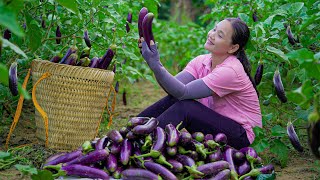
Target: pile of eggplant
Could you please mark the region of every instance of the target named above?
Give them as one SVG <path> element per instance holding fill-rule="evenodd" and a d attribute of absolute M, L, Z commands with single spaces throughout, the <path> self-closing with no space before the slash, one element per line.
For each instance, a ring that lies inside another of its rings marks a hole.
<path fill-rule="evenodd" d="M 185 128 L 179 129 L 180 124 L 176 126 L 168 123 L 164 128 L 158 127 L 158 120 L 154 118 L 140 117 L 134 117 L 128 120 L 127 125 L 119 130 L 111 130 L 105 136 L 89 141 L 84 142 L 77 150 L 70 152 L 56 154 L 48 158 L 42 168 L 52 171 L 55 177 L 64 176 L 72 176 L 88 178 L 111 179 L 167 179 L 171 180 L 184 179 L 214 179 L 218 180 L 227 179 L 254 179 L 261 174 L 270 174 L 274 173 L 274 167 L 270 164 L 263 167 L 261 159 L 253 148 L 247 147 L 238 150 L 228 145 L 227 138 L 225 134 L 220 133 L 214 136 L 210 134 L 205 135 L 201 132 L 190 133 Z"/>
<path fill-rule="evenodd" d="M 75 44 L 71 46 L 63 56 L 59 54 L 51 58 L 50 61 L 55 63 L 66 64 L 76 66 L 90 67 L 93 68 L 108 69 L 109 65 L 110 65 L 112 60 L 115 55 L 116 46 L 111 44 L 110 48 L 107 49 L 105 53 L 102 57 L 94 57 L 90 59 L 90 53 L 92 45 L 87 30 L 86 31 L 85 29 L 83 38 L 87 46 L 80 52 L 78 52 L 78 48 Z M 59 34 L 60 30 L 58 27 L 57 32 L 57 37 L 59 37 Z M 60 32 L 60 36 L 61 38 L 61 34 Z"/>

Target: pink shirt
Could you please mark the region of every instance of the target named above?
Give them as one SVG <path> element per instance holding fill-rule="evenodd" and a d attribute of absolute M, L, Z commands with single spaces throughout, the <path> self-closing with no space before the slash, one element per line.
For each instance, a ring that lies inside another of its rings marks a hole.
<path fill-rule="evenodd" d="M 240 61 L 236 57 L 232 55 L 225 59 L 222 63 L 218 65 L 211 72 L 211 54 L 204 54 L 206 55 L 201 55 L 190 61 L 184 70 L 192 74 L 197 79 L 201 78 L 204 82 L 216 95 L 200 99 L 198 101 L 220 114 L 224 116 L 232 119 L 239 123 L 246 131 L 247 137 L 251 144 L 254 141 L 255 135 L 252 128 L 256 126 L 262 127 L 262 121 L 259 100 L 255 90 Z"/>

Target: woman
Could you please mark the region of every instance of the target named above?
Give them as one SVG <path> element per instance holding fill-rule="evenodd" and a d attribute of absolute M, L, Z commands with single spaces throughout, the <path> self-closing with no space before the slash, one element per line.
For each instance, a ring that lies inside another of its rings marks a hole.
<path fill-rule="evenodd" d="M 244 48 L 250 36 L 250 32 L 246 24 L 238 18 L 228 18 L 216 24 L 215 28 L 208 32 L 207 40 L 204 46 L 210 53 L 198 56 L 189 63 L 182 72 L 178 73 L 174 78 L 161 64 L 156 45 L 152 40 L 150 50 L 143 38 L 139 39 L 142 43 L 142 55 L 149 66 L 154 73 L 157 80 L 161 86 L 169 95 L 147 108 L 137 116 L 150 117 L 158 118 L 160 127 L 165 127 L 165 125 L 170 123 L 176 125 L 183 121 L 182 126 L 190 132 L 202 131 L 205 134 L 210 133 L 214 135 L 221 132 L 227 135 L 228 139 L 228 144 L 237 149 L 249 146 L 254 140 L 255 136 L 252 128 L 256 126 L 262 127 L 260 106 L 257 91 L 254 82 L 250 76 L 251 68 L 245 53 Z"/>

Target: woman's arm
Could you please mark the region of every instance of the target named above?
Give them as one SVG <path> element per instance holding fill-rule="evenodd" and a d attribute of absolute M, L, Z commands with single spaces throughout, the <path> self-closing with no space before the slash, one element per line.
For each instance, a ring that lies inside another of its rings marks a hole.
<path fill-rule="evenodd" d="M 158 52 L 156 46 L 157 45 L 151 45 L 151 49 L 148 48 L 145 42 L 143 42 L 142 45 L 142 54 L 144 58 L 147 62 L 149 66 L 153 71 L 157 80 L 159 83 L 167 93 L 171 95 L 180 100 L 187 99 L 197 99 L 210 96 L 213 94 L 213 91 L 204 83 L 202 79 L 200 79 L 194 80 L 190 82 L 185 84 L 174 77 L 163 67 L 160 61 Z M 193 77 L 191 74 L 190 75 Z"/>

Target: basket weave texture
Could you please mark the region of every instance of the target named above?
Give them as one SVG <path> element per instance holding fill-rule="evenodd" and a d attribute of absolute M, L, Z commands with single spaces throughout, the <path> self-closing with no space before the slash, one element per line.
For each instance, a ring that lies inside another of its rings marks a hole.
<path fill-rule="evenodd" d="M 93 68 L 76 66 L 54 63 L 43 60 L 33 60 L 32 65 L 32 74 L 33 86 L 44 73 L 48 72 L 52 75 L 41 81 L 37 87 L 36 92 L 36 98 L 39 104 L 48 115 L 48 147 L 59 151 L 72 150 L 77 149 L 85 140 L 90 140 L 96 136 L 96 131 L 100 124 L 100 118 L 106 105 L 106 101 L 107 95 L 110 90 L 114 76 L 112 71 Z M 45 126 L 42 117 L 36 109 L 35 115 L 36 127 L 37 127 L 36 136 L 40 142 L 45 142 Z"/>

